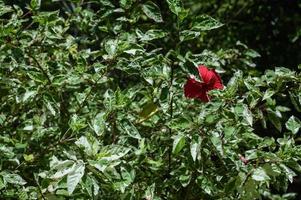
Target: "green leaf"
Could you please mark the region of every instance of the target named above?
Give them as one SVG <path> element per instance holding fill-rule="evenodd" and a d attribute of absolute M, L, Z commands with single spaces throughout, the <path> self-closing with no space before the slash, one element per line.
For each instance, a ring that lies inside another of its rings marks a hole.
<path fill-rule="evenodd" d="M 251 127 L 253 124 L 253 117 L 251 112 L 245 104 L 244 106 L 243 115 L 246 120 Z"/>
<path fill-rule="evenodd" d="M 137 129 L 130 121 L 125 121 L 127 122 L 124 122 L 122 127 L 123 129 L 127 134 L 128 135 L 133 138 L 137 139 L 141 139 L 141 135 L 140 135 L 138 130 Z"/>
<path fill-rule="evenodd" d="M 243 192 L 241 200 L 242 199 L 247 200 L 254 199 L 258 199 L 260 198 L 260 194 L 257 188 L 257 186 L 256 182 L 252 179 L 248 179 L 244 185 L 244 189 L 242 190 Z"/>
<path fill-rule="evenodd" d="M 201 175 L 197 177 L 197 183 L 200 185 L 202 185 L 202 190 L 209 195 L 213 195 L 212 194 L 215 189 L 215 188 L 212 181 L 210 180 L 211 179 L 203 175 Z"/>
<path fill-rule="evenodd" d="M 273 178 L 276 177 L 281 174 L 281 172 L 278 166 L 272 164 L 272 165 L 268 163 L 267 163 L 263 165 L 263 169 L 264 169 L 268 176 Z"/>
<path fill-rule="evenodd" d="M 75 143 L 78 147 L 83 148 L 86 154 L 91 156 L 92 154 L 93 156 L 92 147 L 89 142 L 87 138 L 85 136 L 81 136 Z"/>
<path fill-rule="evenodd" d="M 224 132 L 225 138 L 229 138 L 233 136 L 234 135 L 236 131 L 235 127 L 231 126 L 228 126 L 224 128 Z"/>
<path fill-rule="evenodd" d="M 192 26 L 191 30 L 196 31 L 206 31 L 219 28 L 220 27 L 224 25 L 217 20 L 207 15 L 202 15 L 198 17 L 197 17 Z"/>
<path fill-rule="evenodd" d="M 120 6 L 123 8 L 128 9 L 132 6 L 133 2 L 133 0 L 120 0 L 119 3 L 120 1 Z"/>
<path fill-rule="evenodd" d="M 41 4 L 41 0 L 31 0 L 30 5 L 33 10 L 38 10 L 40 8 Z"/>
<path fill-rule="evenodd" d="M 200 32 L 198 31 L 184 30 L 185 31 L 181 31 L 180 34 L 180 41 L 186 41 L 194 39 L 200 36 Z"/>
<path fill-rule="evenodd" d="M 0 125 L 1 125 L 5 122 L 6 118 L 7 117 L 3 114 L 0 114 Z"/>
<path fill-rule="evenodd" d="M 289 92 L 289 94 L 291 101 L 295 108 L 298 112 L 301 112 L 301 102 L 298 101 L 298 97 L 300 101 L 300 97 L 294 93 L 293 92 Z"/>
<path fill-rule="evenodd" d="M 22 129 L 25 131 L 32 131 L 34 128 L 34 126 L 32 125 L 27 125 Z"/>
<path fill-rule="evenodd" d="M 109 56 L 111 56 L 111 58 L 115 56 L 117 52 L 118 48 L 118 41 L 116 38 L 115 40 L 112 39 L 108 40 L 105 44 L 105 49 Z"/>
<path fill-rule="evenodd" d="M 140 118 L 141 119 L 137 122 L 140 123 L 148 119 L 152 116 L 158 111 L 158 107 L 155 103 L 151 102 L 146 104 L 143 107 L 141 112 L 139 114 Z"/>
<path fill-rule="evenodd" d="M 173 146 L 172 153 L 177 155 L 183 148 L 184 147 L 186 142 L 185 141 L 185 137 L 182 135 L 178 135 L 174 137 Z"/>
<path fill-rule="evenodd" d="M 278 131 L 281 132 L 282 128 L 281 122 L 278 115 L 273 111 L 269 110 L 268 113 L 268 118 Z"/>
<path fill-rule="evenodd" d="M 34 155 L 32 154 L 26 155 L 28 154 L 23 154 L 24 160 L 28 162 L 32 162 L 34 159 Z"/>
<path fill-rule="evenodd" d="M 102 5 L 107 6 L 112 8 L 116 7 L 109 1 L 111 0 L 101 0 L 99 1 Z"/>
<path fill-rule="evenodd" d="M 155 183 L 151 184 L 153 185 L 148 186 L 145 192 L 144 197 L 146 199 L 150 199 L 150 200 L 154 199 L 155 195 Z"/>
<path fill-rule="evenodd" d="M 193 161 L 197 161 L 196 160 L 200 152 L 201 140 L 201 139 L 199 136 L 197 139 L 193 139 L 190 145 L 190 151 Z"/>
<path fill-rule="evenodd" d="M 147 1 L 146 3 L 142 5 L 142 9 L 145 14 L 151 19 L 152 19 L 156 22 L 163 22 L 162 15 L 161 17 L 160 9 L 157 5 L 150 1 Z"/>
<path fill-rule="evenodd" d="M 6 172 L 2 175 L 3 177 L 4 182 L 11 183 L 9 184 L 21 185 L 25 185 L 27 183 L 20 175 L 16 174 L 6 173 Z"/>
<path fill-rule="evenodd" d="M 72 172 L 68 174 L 67 179 L 67 187 L 69 195 L 71 195 L 75 189 L 78 184 L 81 180 L 84 174 L 85 168 L 85 166 L 83 162 L 81 162 L 74 166 L 74 167 Z"/>
<path fill-rule="evenodd" d="M 291 109 L 287 107 L 283 106 L 276 106 L 276 110 L 280 112 L 286 112 L 291 111 Z"/>
<path fill-rule="evenodd" d="M 297 195 L 299 194 L 295 193 L 285 193 L 287 194 L 283 194 L 282 197 L 284 200 L 292 200 L 297 199 Z"/>
<path fill-rule="evenodd" d="M 190 183 L 191 179 L 191 175 L 181 175 L 179 178 L 179 180 L 182 186 L 185 187 Z"/>
<path fill-rule="evenodd" d="M 54 108 L 50 102 L 48 101 L 47 100 L 46 105 L 47 109 L 50 111 L 53 116 L 56 116 L 56 112 Z"/>
<path fill-rule="evenodd" d="M 135 174 L 133 169 L 131 172 L 129 172 L 123 167 L 121 167 L 121 174 L 122 180 L 118 181 L 115 181 L 114 184 L 114 188 L 120 191 L 122 192 L 120 193 L 124 193 L 126 189 L 133 181 L 135 177 Z"/>
<path fill-rule="evenodd" d="M 136 32 L 136 33 L 138 37 L 141 41 L 150 41 L 156 39 L 162 38 L 166 36 L 167 34 L 166 32 L 161 30 L 155 29 L 148 30 L 146 33 L 142 33 L 141 31 L 137 29 Z"/>
<path fill-rule="evenodd" d="M 169 6 L 169 8 L 172 12 L 178 16 L 178 21 L 182 22 L 188 15 L 189 10 L 185 10 L 182 5 L 182 1 L 180 0 L 166 0 Z"/>
<path fill-rule="evenodd" d="M 301 128 L 301 124 L 300 120 L 296 117 L 295 116 L 291 116 L 288 121 L 287 121 L 285 125 L 286 125 L 286 128 L 292 132 L 294 134 L 298 133 L 299 129 Z"/>
<path fill-rule="evenodd" d="M 271 97 L 275 94 L 275 91 L 271 89 L 269 89 L 265 91 L 264 95 L 262 100 L 265 100 Z"/>
<path fill-rule="evenodd" d="M 87 175 L 87 177 L 85 183 L 85 188 L 90 196 L 90 197 L 94 197 L 98 195 L 100 187 L 99 186 L 97 182 L 93 176 Z"/>
<path fill-rule="evenodd" d="M 105 116 L 106 116 L 104 112 L 100 112 L 102 113 L 97 114 L 92 123 L 93 129 L 95 133 L 99 136 L 102 135 L 105 129 L 106 125 Z"/>
<path fill-rule="evenodd" d="M 23 97 L 22 101 L 25 102 L 29 99 L 34 97 L 36 95 L 36 91 L 26 91 L 23 96 Z"/>
<path fill-rule="evenodd" d="M 256 51 L 251 49 L 247 49 L 246 53 L 245 51 L 245 55 L 246 55 L 253 58 L 260 57 L 262 56 L 257 52 Z"/>
<path fill-rule="evenodd" d="M 7 13 L 15 11 L 11 8 L 13 7 L 2 5 L 0 3 L 0 16 L 1 16 Z M 1 33 L 0 35 L 1 37 Z"/>
<path fill-rule="evenodd" d="M 270 178 L 267 174 L 263 168 L 259 167 L 260 168 L 256 168 L 253 172 L 252 175 L 252 179 L 256 181 L 268 181 Z"/>
<path fill-rule="evenodd" d="M 182 6 L 182 1 L 180 0 L 166 0 L 169 6 L 169 8 L 172 12 L 178 16 L 182 10 L 183 9 Z"/>
<path fill-rule="evenodd" d="M 6 186 L 3 181 L 1 177 L 0 180 L 0 190 L 1 190 L 6 187 Z"/>
<path fill-rule="evenodd" d="M 296 175 L 296 173 L 291 169 L 285 165 L 284 164 L 280 164 L 280 167 L 283 169 L 286 176 L 291 183 L 293 182 L 293 177 L 297 176 Z"/>
<path fill-rule="evenodd" d="M 54 155 L 50 163 L 50 167 L 55 173 L 50 175 L 49 178 L 52 179 L 60 179 L 68 174 L 73 171 L 73 168 L 75 164 L 74 161 L 68 160 L 62 161 L 58 160 Z"/>

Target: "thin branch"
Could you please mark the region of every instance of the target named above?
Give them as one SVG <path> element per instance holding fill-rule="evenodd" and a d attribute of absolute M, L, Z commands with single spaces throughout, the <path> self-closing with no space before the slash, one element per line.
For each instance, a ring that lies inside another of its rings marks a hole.
<path fill-rule="evenodd" d="M 46 200 L 46 198 L 43 193 L 40 185 L 36 179 L 35 177 L 34 179 L 38 187 L 40 193 L 43 200 Z"/>
<path fill-rule="evenodd" d="M 86 102 L 92 93 L 92 90 L 96 87 L 99 80 L 105 75 L 106 71 L 92 84 L 92 85 L 90 90 L 83 101 L 80 105 L 78 109 L 77 109 L 75 113 L 78 114 L 84 106 Z"/>
<path fill-rule="evenodd" d="M 251 170 L 250 170 L 243 181 L 241 185 L 241 187 L 244 187 L 247 181 L 254 171 L 254 169 L 253 169 Z"/>
<path fill-rule="evenodd" d="M 173 119 L 173 91 L 174 73 L 174 69 L 177 64 L 173 63 L 172 62 L 170 69 L 171 67 L 170 76 L 170 85 L 169 89 L 170 93 L 170 100 L 169 104 L 170 110 L 170 123 Z M 181 41 L 179 40 L 180 36 L 180 25 L 178 17 L 177 20 L 177 36 L 176 38 L 177 40 L 175 48 L 177 53 L 180 52 L 180 47 Z M 171 158 L 172 152 L 172 147 L 173 146 L 169 145 L 168 158 L 168 172 L 170 175 L 171 169 L 171 164 L 172 156 Z M 169 136 L 171 139 L 172 135 L 172 129 L 173 128 L 169 127 Z"/>
<path fill-rule="evenodd" d="M 172 121 L 173 117 L 173 86 L 174 72 L 174 68 L 175 67 L 171 66 L 170 83 L 170 90 L 169 88 L 170 94 L 170 121 Z M 169 151 L 168 158 L 168 170 L 170 173 L 171 169 L 171 158 L 172 148 L 171 146 Z M 171 139 L 172 135 L 172 130 L 169 126 L 169 136 Z"/>
<path fill-rule="evenodd" d="M 33 60 L 36 64 L 40 70 L 45 76 L 50 84 L 52 83 L 52 82 L 49 76 L 45 70 L 43 68 L 35 57 L 29 53 L 26 54 L 29 56 L 32 60 L 33 58 Z"/>

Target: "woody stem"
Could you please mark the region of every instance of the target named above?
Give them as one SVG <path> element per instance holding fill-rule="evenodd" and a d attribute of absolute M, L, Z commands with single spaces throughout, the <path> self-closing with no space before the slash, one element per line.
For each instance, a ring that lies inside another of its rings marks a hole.
<path fill-rule="evenodd" d="M 172 65 L 171 64 L 170 80 L 170 108 L 169 113 L 170 111 L 170 119 L 169 121 L 171 122 L 173 118 L 173 87 L 174 71 L 174 66 Z M 171 158 L 172 148 L 171 146 L 168 154 L 168 171 L 170 174 L 171 168 Z M 169 128 L 169 136 L 171 139 L 172 135 L 172 130 L 170 126 Z"/>

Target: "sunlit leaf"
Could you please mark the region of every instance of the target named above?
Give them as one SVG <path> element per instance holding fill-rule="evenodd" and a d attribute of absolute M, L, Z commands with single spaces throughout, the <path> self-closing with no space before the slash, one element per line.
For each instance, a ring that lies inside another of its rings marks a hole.
<path fill-rule="evenodd" d="M 269 111 L 268 116 L 269 119 L 272 123 L 277 129 L 280 133 L 282 129 L 282 125 L 280 121 L 279 116 L 277 116 L 277 114 L 273 111 Z"/>
<path fill-rule="evenodd" d="M 291 116 L 288 120 L 285 125 L 286 125 L 286 128 L 292 132 L 294 134 L 298 133 L 298 132 L 301 127 L 301 123 L 299 119 L 294 116 Z"/>
<path fill-rule="evenodd" d="M 247 106 L 244 106 L 243 114 L 246 120 L 251 127 L 253 124 L 253 117 L 251 112 L 248 108 Z"/>
<path fill-rule="evenodd" d="M 67 186 L 69 195 L 71 195 L 80 181 L 84 174 L 85 168 L 84 163 L 79 163 L 74 167 L 72 172 L 68 174 L 67 179 Z"/>
<path fill-rule="evenodd" d="M 217 20 L 207 15 L 202 15 L 198 17 L 197 17 L 193 24 L 192 29 L 192 30 L 199 31 L 206 31 L 218 28 L 224 25 Z"/>
<path fill-rule="evenodd" d="M 252 174 L 252 178 L 256 181 L 266 181 L 270 179 L 269 177 L 266 173 L 263 168 L 258 168 L 254 170 Z"/>
<path fill-rule="evenodd" d="M 151 1 L 147 1 L 146 3 L 142 5 L 142 9 L 145 14 L 150 18 L 154 20 L 156 22 L 163 22 L 163 21 L 160 11 L 159 7 L 154 3 Z"/>
<path fill-rule="evenodd" d="M 11 173 L 4 173 L 3 175 L 2 173 L 3 180 L 8 183 L 12 184 L 21 185 L 25 185 L 27 183 L 20 175 Z"/>
<path fill-rule="evenodd" d="M 174 137 L 173 145 L 173 149 L 172 150 L 173 154 L 177 154 L 182 150 L 185 145 L 186 141 L 185 143 L 185 137 L 182 135 L 178 135 Z"/>
<path fill-rule="evenodd" d="M 102 112 L 102 113 L 97 114 L 94 119 L 93 122 L 93 129 L 97 135 L 99 135 L 103 134 L 103 132 L 105 128 L 106 125 L 104 124 L 106 123 L 105 120 L 105 113 Z"/>

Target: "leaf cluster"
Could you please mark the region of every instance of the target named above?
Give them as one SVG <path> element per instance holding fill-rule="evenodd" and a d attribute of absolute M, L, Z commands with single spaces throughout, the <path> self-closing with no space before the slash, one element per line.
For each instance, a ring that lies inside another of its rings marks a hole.
<path fill-rule="evenodd" d="M 277 68 L 261 74 L 254 69 L 255 65 L 254 59 L 261 55 L 238 41 L 233 48 L 220 50 L 198 49 L 206 39 L 207 34 L 223 27 L 223 23 L 208 15 L 194 15 L 192 4 L 184 4 L 179 0 L 153 1 L 126 0 L 114 1 L 105 0 L 91 1 L 46 1 L 32 0 L 24 6 L 0 3 L 0 92 L 1 96 L 0 113 L 0 195 L 1 199 L 202 199 L 290 199 L 295 195 L 288 192 L 288 186 L 301 171 L 300 160 L 301 156 L 300 139 L 301 80 L 300 73 L 286 68 Z M 220 72 L 226 86 L 225 90 L 209 92 L 213 100 L 207 104 L 184 98 L 183 85 L 188 75 L 197 73 L 196 67 L 202 63 Z"/>

